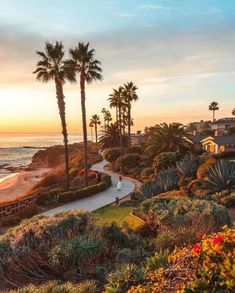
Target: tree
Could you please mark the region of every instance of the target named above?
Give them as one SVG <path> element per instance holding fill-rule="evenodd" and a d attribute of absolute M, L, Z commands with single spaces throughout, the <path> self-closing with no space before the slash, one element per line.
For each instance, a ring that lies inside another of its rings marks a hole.
<path fill-rule="evenodd" d="M 79 43 L 75 48 L 69 50 L 70 59 L 64 62 L 65 66 L 71 69 L 74 73 L 78 75 L 80 79 L 80 89 L 81 99 L 82 119 L 83 130 L 84 150 L 84 170 L 86 187 L 88 184 L 88 157 L 87 138 L 87 134 L 86 111 L 86 106 L 85 99 L 86 101 L 85 87 L 86 83 L 89 84 L 95 81 L 102 81 L 102 70 L 100 61 L 99 61 L 94 58 L 95 53 L 95 49 L 89 49 L 89 43 L 85 44 L 83 43 Z"/>
<path fill-rule="evenodd" d="M 138 89 L 137 86 L 136 87 L 132 81 L 125 84 L 124 85 L 123 96 L 124 94 L 125 101 L 127 104 L 127 109 L 128 109 L 127 113 L 127 117 L 128 123 L 127 121 L 128 127 L 128 143 L 130 147 L 131 141 L 131 119 L 131 103 L 138 100 L 138 97 L 136 93 L 137 89 Z"/>
<path fill-rule="evenodd" d="M 232 111 L 232 115 L 235 116 L 235 107 Z"/>
<path fill-rule="evenodd" d="M 91 137 L 93 143 L 93 129 L 94 125 L 92 121 L 92 119 L 90 119 L 89 128 L 90 126 L 91 133 Z"/>
<path fill-rule="evenodd" d="M 105 118 L 105 123 L 106 121 L 108 126 L 109 124 L 112 120 L 112 116 L 109 110 L 106 110 L 105 116 L 104 120 Z"/>
<path fill-rule="evenodd" d="M 183 155 L 192 152 L 193 148 L 193 145 L 191 141 L 187 139 L 187 133 L 185 130 L 183 125 L 179 123 L 169 123 L 171 124 L 161 123 L 163 124 L 158 124 L 148 130 L 147 138 L 145 147 L 145 151 L 149 156 L 154 157 L 163 152 L 175 152 L 179 151 Z"/>
<path fill-rule="evenodd" d="M 35 52 L 41 57 L 41 60 L 37 62 L 37 69 L 33 72 L 36 76 L 37 80 L 46 83 L 52 80 L 55 82 L 57 102 L 58 106 L 62 129 L 62 133 L 64 142 L 65 162 L 65 187 L 68 191 L 69 187 L 69 166 L 68 143 L 68 135 L 66 123 L 65 110 L 65 105 L 63 89 L 63 85 L 67 79 L 69 82 L 74 82 L 76 81 L 74 73 L 70 68 L 64 66 L 63 62 L 64 52 L 64 48 L 62 42 L 57 42 L 54 44 L 46 42 L 44 51 L 39 51 Z"/>
<path fill-rule="evenodd" d="M 98 143 L 98 135 L 97 126 L 101 124 L 100 117 L 96 114 L 94 114 L 91 119 L 91 121 L 95 128 L 95 132 L 96 144 Z"/>
<path fill-rule="evenodd" d="M 212 111 L 213 115 L 213 123 L 215 120 L 215 111 L 218 111 L 219 109 L 218 103 L 216 102 L 212 102 L 209 106 L 209 111 Z"/>
<path fill-rule="evenodd" d="M 123 111 L 126 107 L 126 104 L 124 100 L 123 93 L 123 87 L 121 86 L 117 89 L 113 89 L 113 93 L 109 95 L 110 107 L 113 108 L 115 107 L 116 109 L 116 122 L 118 126 L 119 132 L 120 143 L 120 147 L 122 147 L 123 141 L 122 143 L 123 133 Z"/>
<path fill-rule="evenodd" d="M 112 148 L 120 146 L 120 136 L 119 127 L 117 123 L 111 123 L 110 125 L 106 125 L 108 126 L 102 131 L 102 135 L 99 140 L 99 143 L 102 150 L 104 150 L 108 148 Z M 123 147 L 127 147 L 127 136 L 122 135 L 123 137 L 122 139 L 123 143 Z"/>
<path fill-rule="evenodd" d="M 106 117 L 107 110 L 104 108 L 102 108 L 101 112 L 103 115 L 104 127 L 105 129 L 106 124 L 105 115 Z"/>

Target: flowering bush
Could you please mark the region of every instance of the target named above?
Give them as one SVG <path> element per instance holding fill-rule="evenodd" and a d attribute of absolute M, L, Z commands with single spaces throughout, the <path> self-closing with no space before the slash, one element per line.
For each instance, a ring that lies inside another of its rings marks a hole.
<path fill-rule="evenodd" d="M 186 292 L 235 292 L 235 229 L 225 229 L 222 233 L 214 234 L 207 237 L 203 238 L 200 244 L 195 244 L 193 248 L 193 252 L 196 257 L 198 257 L 198 261 L 200 265 L 200 268 L 197 273 L 193 281 L 190 286 L 185 289 Z"/>
<path fill-rule="evenodd" d="M 226 226 L 223 231 L 218 233 L 203 237 L 200 243 L 195 244 L 191 247 L 180 249 L 176 249 L 168 258 L 168 266 L 162 266 L 154 271 L 147 271 L 145 277 L 145 281 L 129 288 L 128 293 L 182 292 L 188 293 L 205 292 L 235 292 L 235 229 L 228 229 Z"/>

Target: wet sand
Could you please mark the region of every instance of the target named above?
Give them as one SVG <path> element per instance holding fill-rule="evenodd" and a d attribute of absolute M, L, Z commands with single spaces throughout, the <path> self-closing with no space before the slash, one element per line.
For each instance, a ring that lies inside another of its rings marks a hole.
<path fill-rule="evenodd" d="M 0 204 L 4 202 L 15 200 L 18 196 L 20 196 L 24 194 L 28 191 L 39 181 L 45 177 L 45 175 L 49 173 L 52 170 L 49 168 L 41 168 L 34 171 L 24 171 L 20 173 L 15 174 L 15 175 L 0 182 Z"/>

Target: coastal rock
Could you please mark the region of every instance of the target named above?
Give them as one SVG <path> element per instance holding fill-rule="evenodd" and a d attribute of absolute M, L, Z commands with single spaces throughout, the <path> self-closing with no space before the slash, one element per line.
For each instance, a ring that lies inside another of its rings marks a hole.
<path fill-rule="evenodd" d="M 43 168 L 54 168 L 60 166 L 64 161 L 64 146 L 62 145 L 59 145 L 55 146 L 49 147 L 43 150 L 40 150 L 33 156 L 32 161 L 28 168 L 32 169 Z M 69 152 L 69 156 L 70 160 L 78 156 L 83 157 L 83 143 L 76 143 L 68 146 Z M 97 149 L 95 144 L 91 142 L 88 142 L 88 149 L 89 155 L 93 155 L 97 154 Z"/>

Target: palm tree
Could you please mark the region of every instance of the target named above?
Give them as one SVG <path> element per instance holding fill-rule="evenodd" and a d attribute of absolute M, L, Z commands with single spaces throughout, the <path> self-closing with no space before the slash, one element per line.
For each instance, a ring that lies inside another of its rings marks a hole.
<path fill-rule="evenodd" d="M 94 114 L 91 119 L 91 121 L 95 127 L 95 131 L 96 145 L 98 142 L 98 135 L 97 126 L 101 124 L 100 117 L 96 114 Z"/>
<path fill-rule="evenodd" d="M 107 111 L 105 108 L 102 108 L 101 113 L 103 114 L 104 128 L 106 124 L 105 122 L 106 122 L 105 118 Z"/>
<path fill-rule="evenodd" d="M 209 106 L 209 111 L 212 111 L 213 115 L 213 123 L 215 120 L 215 111 L 219 110 L 219 107 L 217 102 L 212 102 Z"/>
<path fill-rule="evenodd" d="M 109 99 L 110 103 L 110 107 L 113 108 L 115 107 L 116 109 L 116 123 L 118 124 L 120 136 L 120 147 L 122 147 L 122 141 L 123 135 L 122 137 L 123 127 L 122 125 L 123 121 L 123 111 L 122 111 L 125 107 L 126 105 L 123 96 L 123 87 L 120 86 L 118 89 L 113 89 L 113 93 L 109 95 L 108 101 Z"/>
<path fill-rule="evenodd" d="M 232 115 L 235 116 L 235 107 L 232 111 Z"/>
<path fill-rule="evenodd" d="M 138 89 L 137 86 L 136 87 L 132 81 L 125 84 L 124 85 L 124 89 L 123 94 L 125 98 L 125 100 L 127 104 L 127 108 L 128 110 L 127 115 L 128 123 L 127 121 L 128 129 L 128 143 L 130 147 L 131 141 L 131 103 L 138 100 L 138 97 L 136 93 L 137 89 Z"/>
<path fill-rule="evenodd" d="M 183 125 L 179 123 L 171 123 L 169 124 L 163 123 L 150 128 L 147 134 L 147 138 L 145 148 L 145 150 L 148 156 L 154 157 L 162 152 L 174 152 L 178 151 L 182 154 L 190 153 L 193 149 L 193 145 L 191 141 L 187 139 L 188 134 L 185 130 Z"/>
<path fill-rule="evenodd" d="M 105 119 L 105 123 L 106 121 L 108 126 L 109 124 L 112 120 L 112 116 L 109 110 L 106 110 Z"/>
<path fill-rule="evenodd" d="M 99 138 L 99 143 L 102 151 L 103 150 L 109 148 L 118 147 L 120 144 L 120 138 L 119 125 L 116 123 L 111 123 L 111 124 L 106 126 L 106 127 L 102 132 L 103 135 Z M 124 148 L 125 146 L 126 148 L 128 144 L 127 140 L 127 136 L 123 136 L 123 140 L 122 138 Z"/>
<path fill-rule="evenodd" d="M 64 66 L 63 62 L 64 52 L 63 43 L 58 41 L 54 44 L 46 42 L 44 51 L 39 51 L 35 52 L 41 57 L 41 60 L 37 62 L 37 69 L 33 72 L 36 76 L 37 80 L 46 83 L 52 80 L 55 82 L 57 103 L 58 104 L 60 119 L 61 119 L 62 133 L 64 142 L 65 160 L 65 187 L 67 191 L 69 188 L 69 166 L 68 143 L 68 135 L 66 123 L 65 112 L 65 105 L 63 89 L 63 85 L 67 79 L 70 82 L 76 82 L 74 72 Z"/>
<path fill-rule="evenodd" d="M 95 50 L 93 49 L 89 49 L 89 43 L 85 44 L 83 43 L 79 43 L 75 48 L 69 50 L 70 59 L 64 62 L 65 66 L 73 70 L 75 74 L 79 75 L 80 81 L 81 104 L 82 114 L 83 133 L 84 147 L 84 159 L 85 179 L 86 187 L 88 184 L 88 160 L 87 137 L 87 133 L 86 112 L 86 106 L 85 102 L 86 98 L 85 91 L 85 85 L 93 82 L 94 81 L 101 81 L 103 78 L 101 73 L 102 73 L 101 65 L 100 61 L 99 61 L 94 58 Z"/>
<path fill-rule="evenodd" d="M 93 129 L 94 125 L 92 121 L 92 119 L 90 119 L 89 128 L 90 126 L 91 133 L 91 137 L 93 143 Z"/>

